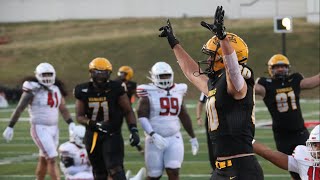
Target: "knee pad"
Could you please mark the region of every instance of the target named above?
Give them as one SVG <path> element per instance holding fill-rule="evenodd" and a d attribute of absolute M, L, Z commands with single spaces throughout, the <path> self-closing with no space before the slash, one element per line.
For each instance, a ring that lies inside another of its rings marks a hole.
<path fill-rule="evenodd" d="M 117 166 L 115 167 L 114 167 L 110 169 L 108 169 L 108 172 L 110 176 L 111 176 L 113 180 L 122 180 L 126 179 L 125 173 L 123 167 L 121 166 Z"/>

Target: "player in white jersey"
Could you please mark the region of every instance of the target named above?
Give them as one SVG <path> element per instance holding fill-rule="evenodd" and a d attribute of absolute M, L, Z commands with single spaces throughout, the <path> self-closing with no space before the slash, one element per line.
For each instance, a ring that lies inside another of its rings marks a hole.
<path fill-rule="evenodd" d="M 60 167 L 65 176 L 65 180 L 92 180 L 94 179 L 92 171 L 92 167 L 90 164 L 83 140 L 85 133 L 85 127 L 80 125 L 79 125 L 75 127 L 74 128 L 72 132 L 71 132 L 69 141 L 66 142 L 60 145 L 58 151 L 59 149 L 60 163 Z"/>
<path fill-rule="evenodd" d="M 302 145 L 298 145 L 295 149 L 292 155 L 287 155 L 283 153 L 278 151 L 274 151 L 268 147 L 258 142 L 254 142 L 253 146 L 254 148 L 254 152 L 281 168 L 289 171 L 298 173 L 302 180 L 320 180 L 320 125 L 317 125 L 311 132 L 309 137 L 306 142 L 306 146 Z"/>
<path fill-rule="evenodd" d="M 39 149 L 39 158 L 36 173 L 37 180 L 41 180 L 44 179 L 47 171 L 47 169 L 51 179 L 61 179 L 55 158 L 58 156 L 57 148 L 59 140 L 59 130 L 58 128 L 59 110 L 64 119 L 69 125 L 69 131 L 72 130 L 75 125 L 65 104 L 64 96 L 67 94 L 61 81 L 56 80 L 56 73 L 54 67 L 48 63 L 40 63 L 36 68 L 35 73 L 35 77 L 27 77 L 23 84 L 23 92 L 19 102 L 14 112 L 12 113 L 9 124 L 3 133 L 3 136 L 7 142 L 11 141 L 13 137 L 13 128 L 24 110 L 28 105 L 28 110 L 30 118 L 30 122 L 31 126 L 30 131 L 33 140 Z"/>
<path fill-rule="evenodd" d="M 183 139 L 180 132 L 180 121 L 191 138 L 192 151 L 193 155 L 196 155 L 199 147 L 197 139 L 193 131 L 191 120 L 183 103 L 183 98 L 187 90 L 187 85 L 173 83 L 173 76 L 174 74 L 170 65 L 164 62 L 157 62 L 152 68 L 150 72 L 151 77 L 149 79 L 154 83 L 138 85 L 137 90 L 137 95 L 139 96 L 138 115 L 140 123 L 146 134 L 145 143 L 145 164 L 147 168 L 147 175 L 149 179 L 160 179 L 165 168 L 167 174 L 170 180 L 179 179 L 179 171 L 184 155 L 184 150 Z"/>

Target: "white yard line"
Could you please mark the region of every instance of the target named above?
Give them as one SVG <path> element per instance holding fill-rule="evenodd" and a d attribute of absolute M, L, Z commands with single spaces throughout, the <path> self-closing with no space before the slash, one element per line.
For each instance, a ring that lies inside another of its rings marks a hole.
<path fill-rule="evenodd" d="M 36 159 L 38 156 L 38 154 L 34 153 L 33 154 L 16 156 L 17 157 L 7 157 L 3 159 L 0 160 L 0 165 L 13 164 L 11 163 L 23 162 L 21 161 Z"/>

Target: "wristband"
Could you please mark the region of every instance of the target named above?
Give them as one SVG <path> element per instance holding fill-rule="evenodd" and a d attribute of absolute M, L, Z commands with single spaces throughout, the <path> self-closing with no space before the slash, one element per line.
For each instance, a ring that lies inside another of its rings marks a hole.
<path fill-rule="evenodd" d="M 156 133 L 153 131 L 149 134 L 151 136 Z"/>

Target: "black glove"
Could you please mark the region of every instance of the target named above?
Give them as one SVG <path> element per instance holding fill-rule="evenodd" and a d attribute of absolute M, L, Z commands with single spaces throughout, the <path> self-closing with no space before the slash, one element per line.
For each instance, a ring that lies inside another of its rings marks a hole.
<path fill-rule="evenodd" d="M 93 131 L 97 131 L 107 134 L 109 133 L 109 129 L 106 123 L 104 122 L 100 122 L 89 120 L 87 124 L 88 124 L 88 125 Z"/>
<path fill-rule="evenodd" d="M 131 134 L 130 135 L 130 145 L 133 146 L 137 146 L 140 142 L 140 140 L 138 130 L 135 124 L 130 124 L 129 126 Z"/>
<path fill-rule="evenodd" d="M 224 11 L 222 6 L 218 6 L 216 10 L 213 24 L 210 24 L 203 21 L 201 23 L 202 26 L 208 29 L 214 34 L 221 40 L 223 40 L 226 36 L 227 35 L 225 30 L 224 23 Z"/>
<path fill-rule="evenodd" d="M 161 37 L 165 37 L 167 38 L 170 45 L 172 49 L 173 49 L 176 44 L 179 44 L 179 42 L 176 38 L 173 33 L 173 30 L 170 22 L 168 18 L 167 23 L 167 25 L 165 26 L 161 26 L 163 27 L 159 28 L 159 31 L 162 31 L 160 35 L 158 36 Z"/>

